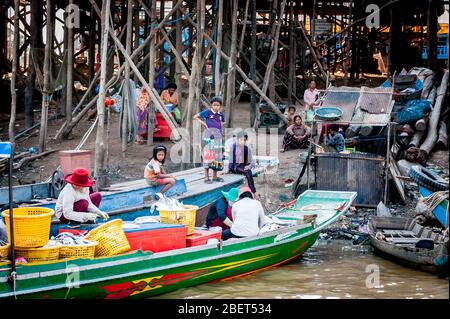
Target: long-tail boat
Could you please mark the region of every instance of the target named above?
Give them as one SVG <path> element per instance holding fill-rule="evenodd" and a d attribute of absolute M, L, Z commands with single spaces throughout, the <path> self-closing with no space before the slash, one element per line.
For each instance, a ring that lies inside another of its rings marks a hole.
<path fill-rule="evenodd" d="M 11 282 L 11 268 L 9 262 L 0 263 L 0 298 L 103 298 L 107 299 L 126 298 L 145 298 L 169 292 L 178 289 L 213 281 L 222 280 L 246 275 L 289 262 L 303 255 L 316 241 L 321 231 L 349 209 L 356 197 L 355 192 L 336 192 L 307 190 L 293 202 L 270 216 L 281 228 L 264 232 L 256 236 L 231 240 L 168 251 L 155 253 L 140 250 L 116 256 L 87 259 L 64 260 L 38 264 L 17 264 L 15 279 Z"/>

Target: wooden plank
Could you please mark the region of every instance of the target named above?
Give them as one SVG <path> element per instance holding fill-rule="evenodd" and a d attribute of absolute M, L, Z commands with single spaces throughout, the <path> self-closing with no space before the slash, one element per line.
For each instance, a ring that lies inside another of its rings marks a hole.
<path fill-rule="evenodd" d="M 421 240 L 420 238 L 386 238 L 386 241 L 391 242 L 397 244 L 414 244 Z"/>

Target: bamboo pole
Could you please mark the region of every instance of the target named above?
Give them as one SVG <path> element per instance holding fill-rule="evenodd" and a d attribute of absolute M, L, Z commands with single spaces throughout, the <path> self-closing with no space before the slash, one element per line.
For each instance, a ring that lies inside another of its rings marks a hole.
<path fill-rule="evenodd" d="M 183 81 L 182 80 L 182 68 L 184 65 L 185 61 L 183 57 L 183 27 L 181 19 L 181 14 L 180 10 L 177 10 L 176 15 L 176 20 L 177 18 L 175 29 L 176 27 L 175 36 L 176 40 L 175 49 L 181 60 L 177 59 L 175 66 L 175 82 L 177 86 L 179 92 L 178 97 L 179 101 L 178 102 L 178 107 L 181 113 L 182 110 L 181 107 L 183 105 L 182 88 Z M 176 0 L 174 0 L 174 5 L 176 4 Z M 188 76 L 188 74 L 185 75 Z"/>
<path fill-rule="evenodd" d="M 74 60 L 73 62 L 74 56 L 74 33 L 73 24 L 68 26 L 67 27 L 67 45 L 68 43 L 67 50 L 68 53 L 67 58 L 67 76 L 66 99 L 66 122 L 70 123 L 72 120 L 72 110 L 73 88 L 73 76 Z M 73 10 L 73 0 L 69 0 L 69 7 Z M 70 12 L 69 14 L 75 14 L 74 12 Z"/>
<path fill-rule="evenodd" d="M 246 33 L 246 29 L 248 18 L 248 14 L 249 4 L 251 0 L 246 0 L 244 16 L 243 25 L 241 32 L 240 43 L 239 41 L 238 57 L 239 57 L 243 49 L 245 33 Z"/>
<path fill-rule="evenodd" d="M 18 50 L 19 35 L 18 31 L 19 27 L 19 16 L 20 0 L 14 0 L 14 30 L 13 37 L 12 60 L 12 64 L 11 87 L 11 115 L 9 125 L 9 138 L 12 145 L 13 152 L 15 147 L 15 138 L 14 127 L 16 118 L 17 100 L 16 84 L 18 63 L 17 48 Z"/>
<path fill-rule="evenodd" d="M 100 189 L 104 186 L 105 182 L 103 178 L 105 158 L 105 144 L 104 137 L 105 129 L 104 125 L 105 121 L 105 111 L 106 83 L 107 66 L 108 38 L 110 26 L 109 20 L 111 5 L 111 0 L 104 0 L 101 13 L 102 13 L 101 21 L 102 29 L 101 57 L 100 82 L 99 97 L 97 101 L 97 113 L 98 119 L 96 141 L 95 146 L 95 157 L 94 176 L 97 180 L 98 186 Z"/>
<path fill-rule="evenodd" d="M 46 149 L 47 125 L 48 119 L 48 109 L 51 98 L 50 91 L 50 68 L 52 45 L 53 41 L 52 32 L 52 12 L 53 0 L 46 0 L 46 6 L 47 4 L 46 13 L 47 18 L 46 31 L 46 43 L 45 47 L 44 70 L 44 81 L 42 99 L 42 106 L 41 121 L 39 141 L 39 152 L 44 152 Z"/>
<path fill-rule="evenodd" d="M 256 26 L 256 0 L 251 0 L 252 2 L 251 18 L 252 20 L 251 44 L 250 71 L 250 76 L 252 81 L 255 82 L 256 80 L 256 31 L 257 33 Z M 257 121 L 259 112 L 256 106 L 256 94 L 254 88 L 251 93 L 251 100 L 250 121 L 250 125 L 254 125 Z"/>
<path fill-rule="evenodd" d="M 217 29 L 217 41 L 216 45 L 217 45 L 215 60 L 214 78 L 215 80 L 215 94 L 218 95 L 220 94 L 220 88 L 221 84 L 220 77 L 221 55 L 220 53 L 222 49 L 223 33 L 222 34 L 223 18 L 223 0 L 218 0 L 218 6 Z"/>
<path fill-rule="evenodd" d="M 226 120 L 227 127 L 230 127 L 232 120 L 232 110 L 235 94 L 235 70 L 237 54 L 237 22 L 238 4 L 238 0 L 233 0 L 232 14 L 232 18 L 231 22 L 232 26 L 231 47 L 230 54 L 230 60 L 228 66 L 227 88 L 227 92 L 225 104 L 226 108 L 225 120 Z"/>
<path fill-rule="evenodd" d="M 275 52 L 275 43 L 274 39 L 277 37 L 277 33 L 278 29 L 277 28 L 281 21 L 282 25 L 283 18 L 281 13 L 278 25 L 276 22 L 276 15 L 278 11 L 278 0 L 274 0 L 272 4 L 272 11 L 270 21 L 272 27 L 271 34 L 271 39 L 272 43 L 270 48 L 272 53 L 271 58 L 270 56 L 268 64 L 269 66 L 273 55 L 276 53 L 276 57 L 278 57 L 278 47 Z M 263 85 L 267 83 L 269 91 L 268 95 L 271 100 L 275 100 L 275 91 L 276 93 L 275 84 L 275 77 L 274 73 L 271 69 L 269 76 L 268 74 L 267 82 L 263 82 Z M 263 92 L 266 93 L 267 91 L 263 89 Z M 266 69 L 267 74 L 268 69 Z M 280 28 L 281 31 L 281 25 Z M 255 124 L 256 126 L 256 121 Z"/>

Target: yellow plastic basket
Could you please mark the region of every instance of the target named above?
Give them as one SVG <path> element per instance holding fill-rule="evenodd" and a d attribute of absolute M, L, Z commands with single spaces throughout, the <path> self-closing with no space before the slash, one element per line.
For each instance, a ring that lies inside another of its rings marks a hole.
<path fill-rule="evenodd" d="M 130 246 L 127 238 L 122 228 L 122 219 L 117 219 L 99 226 L 89 232 L 84 239 L 91 240 L 99 242 L 95 249 L 95 257 L 104 256 L 111 256 L 121 254 L 130 251 Z"/>
<path fill-rule="evenodd" d="M 1 246 L 0 247 L 0 260 L 5 259 L 7 259 L 9 256 L 10 248 L 10 244 L 8 243 L 7 245 Z"/>
<path fill-rule="evenodd" d="M 59 254 L 59 258 L 62 259 L 85 258 L 94 258 L 95 256 L 95 250 L 98 244 L 99 244 L 97 241 L 93 241 L 89 244 L 83 245 L 65 245 L 61 246 Z"/>
<path fill-rule="evenodd" d="M 49 240 L 51 222 L 51 218 L 54 213 L 53 209 L 38 207 L 31 208 L 17 208 L 13 209 L 14 227 L 14 246 L 17 248 L 33 248 L 45 246 Z M 2 216 L 5 217 L 7 234 L 9 242 L 11 242 L 10 235 L 10 217 L 9 210 L 2 211 Z"/>
<path fill-rule="evenodd" d="M 160 223 L 175 224 L 180 224 L 184 225 L 188 227 L 188 235 L 193 234 L 195 229 L 196 213 L 199 208 L 198 206 L 190 205 L 184 205 L 185 210 L 170 210 L 172 211 L 164 210 L 159 210 L 160 218 Z"/>
<path fill-rule="evenodd" d="M 28 263 L 37 263 L 44 262 L 55 261 L 59 259 L 59 254 L 61 245 L 57 244 L 58 245 L 50 247 L 30 248 L 23 248 L 15 249 L 15 253 L 16 257 L 21 257 L 25 258 Z"/>

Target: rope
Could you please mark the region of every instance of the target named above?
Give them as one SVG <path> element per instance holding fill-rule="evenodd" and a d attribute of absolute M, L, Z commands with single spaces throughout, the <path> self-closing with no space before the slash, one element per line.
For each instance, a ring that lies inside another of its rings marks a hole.
<path fill-rule="evenodd" d="M 448 190 L 446 191 L 441 191 L 433 193 L 430 195 L 426 197 L 421 198 L 418 203 L 416 207 L 416 213 L 432 212 L 442 201 L 449 198 L 449 192 Z M 448 219 L 448 214 L 447 217 Z"/>

